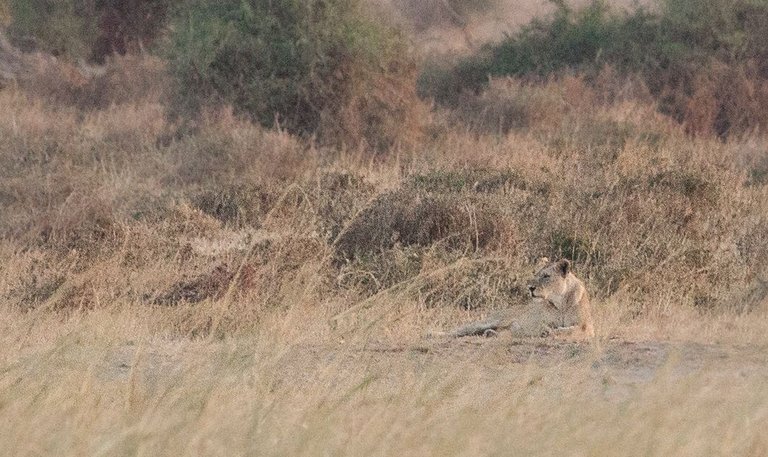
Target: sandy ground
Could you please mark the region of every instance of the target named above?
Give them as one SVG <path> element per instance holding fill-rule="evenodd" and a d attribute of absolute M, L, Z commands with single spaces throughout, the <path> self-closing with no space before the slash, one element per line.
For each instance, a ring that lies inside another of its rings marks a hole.
<path fill-rule="evenodd" d="M 585 379 L 607 399 L 623 399 L 633 388 L 650 382 L 659 376 L 675 378 L 721 373 L 741 379 L 750 379 L 768 383 L 768 353 L 750 346 L 677 342 L 609 340 L 600 344 L 542 339 L 524 339 L 471 337 L 462 339 L 428 340 L 415 345 L 395 346 L 373 342 L 364 346 L 324 345 L 298 345 L 282 348 L 269 366 L 279 367 L 274 375 L 279 382 L 294 384 L 297 388 L 312 387 L 319 373 L 336 372 L 341 381 L 349 373 L 365 372 L 373 375 L 379 384 L 395 386 L 404 378 L 443 371 L 447 375 L 454 375 L 457 369 L 472 371 L 481 380 L 492 382 L 500 375 L 527 371 L 532 365 L 548 372 L 567 376 L 569 369 L 587 369 L 588 374 Z M 169 343 L 149 346 L 125 345 L 109 350 L 94 369 L 102 380 L 125 381 L 139 371 L 144 382 L 150 386 L 172 377 L 185 368 L 185 360 L 207 361 L 209 375 L 215 377 L 221 372 L 215 351 L 211 346 L 190 347 L 184 343 Z M 233 350 L 230 346 L 229 357 L 240 358 L 239 366 L 243 371 L 260 365 L 259 356 L 245 347 Z M 69 361 L 75 369 L 79 362 L 76 357 Z"/>

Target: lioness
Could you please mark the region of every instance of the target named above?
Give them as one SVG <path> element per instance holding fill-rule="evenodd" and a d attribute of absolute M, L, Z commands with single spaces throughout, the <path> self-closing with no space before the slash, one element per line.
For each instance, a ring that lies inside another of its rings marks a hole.
<path fill-rule="evenodd" d="M 553 330 L 557 333 L 568 332 L 575 333 L 588 337 L 594 337 L 594 329 L 589 298 L 584 283 L 571 272 L 571 262 L 566 259 L 551 263 L 547 258 L 542 258 L 539 262 L 539 267 L 534 276 L 529 282 L 528 289 L 531 297 L 542 300 L 555 309 L 559 319 L 558 325 Z"/>
<path fill-rule="evenodd" d="M 508 312 L 499 313 L 488 319 L 463 326 L 451 332 L 431 332 L 430 336 L 446 336 L 459 337 L 475 335 L 493 336 L 500 330 L 508 329 L 517 334 L 528 336 L 536 334 L 544 336 L 553 334 L 558 335 L 571 335 L 575 337 L 594 337 L 594 331 L 588 294 L 583 283 L 571 272 L 571 262 L 566 259 L 551 263 L 547 258 L 540 259 L 533 277 L 527 285 L 530 296 L 535 300 L 518 317 L 511 317 Z"/>

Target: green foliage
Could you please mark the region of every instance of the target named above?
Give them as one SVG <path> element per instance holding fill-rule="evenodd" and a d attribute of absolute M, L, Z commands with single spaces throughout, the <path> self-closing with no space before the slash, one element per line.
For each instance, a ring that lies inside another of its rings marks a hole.
<path fill-rule="evenodd" d="M 608 63 L 625 70 L 641 68 L 649 55 L 648 46 L 655 43 L 658 32 L 655 16 L 643 9 L 638 9 L 628 15 L 619 15 L 611 12 L 604 2 L 595 0 L 583 9 L 573 10 L 563 1 L 552 0 L 557 9 L 549 18 L 535 19 L 517 33 L 509 36 L 499 43 L 484 47 L 478 54 L 459 61 L 449 68 L 431 68 L 423 74 L 420 82 L 422 93 L 435 97 L 440 102 L 454 102 L 451 98 L 465 90 L 478 90 L 486 86 L 489 76 L 546 76 L 567 69 L 584 70 L 600 67 Z"/>
<path fill-rule="evenodd" d="M 97 0 L 10 0 L 11 22 L 9 29 L 10 35 L 17 41 L 24 43 L 31 42 L 36 48 L 57 55 L 69 55 L 77 57 L 84 57 L 88 55 L 96 35 L 96 6 Z"/>
<path fill-rule="evenodd" d="M 583 9 L 575 10 L 567 6 L 564 1 L 554 0 L 556 11 L 548 18 L 534 20 L 517 33 L 509 36 L 500 43 L 488 46 L 477 55 L 460 61 L 445 74 L 430 75 L 435 83 L 454 81 L 462 88 L 477 89 L 485 85 L 489 76 L 520 76 L 533 75 L 546 76 L 566 69 L 585 70 L 596 70 L 607 64 L 624 71 L 637 71 L 645 73 L 651 82 L 660 72 L 670 71 L 679 76 L 684 69 L 705 64 L 714 58 L 732 61 L 768 56 L 768 3 L 764 0 L 711 1 L 695 0 L 663 0 L 657 13 L 639 7 L 633 11 L 621 14 L 611 11 L 602 0 L 594 0 Z M 449 92 L 436 86 L 432 94 L 440 98 Z M 423 80 L 425 91 L 430 89 L 429 81 Z M 672 77 L 655 78 L 662 83 Z"/>
<path fill-rule="evenodd" d="M 737 0 L 733 1 L 721 0 L 708 1 L 700 0 L 660 0 L 661 12 L 659 24 L 664 52 L 670 57 L 700 57 L 709 55 L 725 59 L 741 59 L 767 55 L 768 51 L 768 38 L 765 33 L 768 28 L 768 3 L 764 0 Z"/>
<path fill-rule="evenodd" d="M 402 43 L 393 31 L 373 23 L 362 15 L 356 0 L 228 0 L 222 1 L 194 0 L 179 11 L 174 22 L 167 54 L 177 83 L 177 103 L 182 112 L 195 113 L 204 103 L 229 103 L 240 112 L 248 114 L 264 125 L 271 126 L 276 122 L 294 132 L 313 133 L 325 122 L 333 122 L 355 96 L 374 92 L 375 84 L 392 75 L 396 77 L 407 72 L 401 63 L 404 55 Z M 379 99 L 385 106 L 389 101 Z"/>
<path fill-rule="evenodd" d="M 86 58 L 102 62 L 105 56 L 115 53 L 122 54 L 148 46 L 166 25 L 166 14 L 170 6 L 183 0 L 8 0 L 10 16 L 10 31 L 13 38 L 22 45 L 54 54 L 76 58 Z M 0 14 L 4 5 L 0 3 Z"/>
<path fill-rule="evenodd" d="M 542 74 L 548 74 L 566 67 L 577 67 L 595 62 L 605 53 L 614 54 L 623 43 L 618 38 L 624 31 L 619 21 L 609 15 L 607 7 L 601 2 L 594 2 L 582 10 L 574 12 L 563 3 L 558 4 L 558 9 L 550 21 L 535 20 L 523 30 L 517 39 L 504 41 L 492 52 L 488 70 L 493 74 L 521 74 L 535 72 Z"/>

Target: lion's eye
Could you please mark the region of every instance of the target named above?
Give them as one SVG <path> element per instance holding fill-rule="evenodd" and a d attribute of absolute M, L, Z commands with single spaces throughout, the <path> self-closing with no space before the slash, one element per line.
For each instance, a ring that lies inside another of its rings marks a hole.
<path fill-rule="evenodd" d="M 551 276 L 549 274 L 545 274 L 543 275 L 542 276 L 543 279 L 547 279 Z"/>

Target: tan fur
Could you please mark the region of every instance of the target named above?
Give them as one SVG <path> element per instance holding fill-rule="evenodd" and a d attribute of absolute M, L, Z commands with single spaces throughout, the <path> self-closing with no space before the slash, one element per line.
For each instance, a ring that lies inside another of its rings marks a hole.
<path fill-rule="evenodd" d="M 594 337 L 594 328 L 589 297 L 583 282 L 572 273 L 570 260 L 565 259 L 555 262 L 550 262 L 545 258 L 540 261 L 539 267 L 528 284 L 528 289 L 532 298 L 541 300 L 552 308 L 557 318 L 557 325 L 552 329 L 556 334 L 567 333 L 575 336 Z"/>

